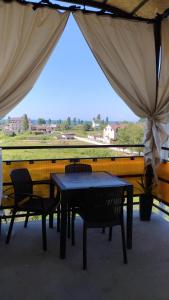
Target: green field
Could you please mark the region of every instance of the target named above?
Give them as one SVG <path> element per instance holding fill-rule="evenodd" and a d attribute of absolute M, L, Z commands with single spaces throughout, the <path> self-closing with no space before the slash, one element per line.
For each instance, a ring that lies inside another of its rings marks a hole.
<path fill-rule="evenodd" d="M 121 152 L 113 151 L 109 149 L 105 148 L 95 149 L 97 148 L 89 149 L 84 148 L 80 149 L 64 149 L 36 149 L 14 150 L 3 150 L 3 160 L 14 160 L 48 159 L 70 158 L 87 157 L 105 157 L 122 155 Z M 13 137 L 6 136 L 2 134 L 0 136 L 0 143 L 1 147 L 6 146 L 42 146 L 40 145 L 46 146 L 50 146 L 61 145 L 66 147 L 68 145 L 86 145 L 88 144 L 80 141 L 74 140 L 65 141 L 57 139 L 56 135 L 33 135 L 29 133 L 23 133 L 25 134 L 20 134 Z"/>

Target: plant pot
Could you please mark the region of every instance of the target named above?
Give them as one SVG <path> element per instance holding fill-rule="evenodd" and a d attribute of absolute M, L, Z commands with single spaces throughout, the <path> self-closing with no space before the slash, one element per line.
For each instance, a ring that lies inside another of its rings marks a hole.
<path fill-rule="evenodd" d="M 142 194 L 140 197 L 139 205 L 140 207 L 140 220 L 145 221 L 150 221 L 151 217 L 152 207 L 153 199 L 151 194 Z"/>

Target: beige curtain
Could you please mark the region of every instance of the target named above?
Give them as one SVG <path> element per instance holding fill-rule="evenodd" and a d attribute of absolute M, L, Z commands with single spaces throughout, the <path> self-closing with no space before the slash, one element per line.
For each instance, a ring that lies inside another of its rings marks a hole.
<path fill-rule="evenodd" d="M 166 19 L 162 21 L 161 28 L 161 41 L 162 45 L 161 50 L 161 64 L 159 72 L 158 93 L 158 95 L 155 108 L 154 117 L 155 115 L 155 120 L 149 120 L 148 125 L 152 130 L 156 131 L 155 125 L 156 126 L 159 133 L 157 136 L 156 134 L 157 140 L 156 142 L 157 148 L 154 147 L 154 151 L 158 152 L 153 155 L 157 157 L 159 152 L 160 154 L 161 152 L 161 158 L 167 160 L 168 158 L 168 152 L 166 151 L 161 151 L 161 145 L 168 147 L 169 127 L 169 20 L 167 19 Z M 153 137 L 151 136 L 149 140 L 147 151 L 151 149 L 151 145 L 153 142 Z M 148 155 L 151 155 L 150 151 Z"/>
<path fill-rule="evenodd" d="M 41 72 L 54 47 L 59 39 L 64 29 L 70 13 L 61 13 L 45 8 L 33 10 L 31 5 L 22 5 L 15 2 L 8 3 L 1 2 L 0 5 L 0 117 L 4 116 L 7 113 L 19 102 L 23 99 L 26 94 L 30 91 Z"/>
<path fill-rule="evenodd" d="M 165 19 L 162 21 L 161 30 L 161 41 L 162 45 L 161 52 L 161 65 L 158 90 L 157 108 L 159 112 L 161 121 L 164 125 L 163 136 L 164 146 L 168 147 L 168 143 L 169 143 L 168 139 L 169 135 L 169 19 Z M 163 151 L 163 156 L 161 157 L 168 161 L 168 151 Z"/>
<path fill-rule="evenodd" d="M 2 202 L 3 192 L 3 175 L 2 172 L 3 174 L 2 169 L 2 148 L 0 148 L 0 206 Z M 0 212 L 0 216 L 3 215 L 3 211 L 1 209 Z"/>
<path fill-rule="evenodd" d="M 75 12 L 74 16 L 84 36 L 97 60 L 115 91 L 119 94 L 126 103 L 138 116 L 147 118 L 147 124 L 145 132 L 145 160 L 146 164 L 151 164 L 154 169 L 154 171 L 160 160 L 160 152 L 161 146 L 167 137 L 165 129 L 165 124 L 168 120 L 169 105 L 166 100 L 166 95 L 169 95 L 168 91 L 165 92 L 163 85 L 156 102 L 156 69 L 155 46 L 154 39 L 153 24 L 124 20 L 116 19 L 106 16 L 98 16 L 95 14 L 84 14 L 80 12 Z M 169 59 L 167 67 L 164 62 L 166 73 L 169 65 Z M 161 86 L 163 81 L 161 74 Z M 169 48 L 166 47 L 166 53 Z M 167 32 L 169 27 L 167 24 Z M 169 72 L 168 74 L 168 82 L 169 80 Z M 169 45 L 169 40 L 167 41 Z"/>

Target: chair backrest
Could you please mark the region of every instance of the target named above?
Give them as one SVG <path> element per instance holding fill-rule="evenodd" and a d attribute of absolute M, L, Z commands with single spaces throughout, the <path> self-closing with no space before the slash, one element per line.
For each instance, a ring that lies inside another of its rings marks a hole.
<path fill-rule="evenodd" d="M 90 220 L 101 220 L 108 221 L 113 220 L 120 221 L 122 216 L 123 216 L 123 206 L 125 198 L 124 195 L 124 189 L 121 187 L 114 187 L 112 188 L 91 188 L 88 190 L 86 190 L 86 194 L 85 201 L 81 204 L 86 218 L 90 217 Z"/>
<path fill-rule="evenodd" d="M 70 165 L 66 165 L 65 168 L 65 173 L 69 173 L 84 172 L 92 172 L 92 168 L 91 165 L 87 164 L 68 164 Z"/>
<path fill-rule="evenodd" d="M 10 176 L 11 180 L 13 184 L 14 190 L 15 200 L 15 204 L 16 204 L 21 201 L 27 197 L 26 195 L 28 194 L 32 194 L 33 192 L 33 185 L 31 177 L 29 172 L 28 169 L 24 168 L 19 168 L 21 169 L 15 169 L 11 171 Z"/>

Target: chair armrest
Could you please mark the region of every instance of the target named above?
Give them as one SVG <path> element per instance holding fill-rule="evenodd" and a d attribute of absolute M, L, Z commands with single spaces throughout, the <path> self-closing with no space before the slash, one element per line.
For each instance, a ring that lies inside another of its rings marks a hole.
<path fill-rule="evenodd" d="M 34 186 L 35 185 L 41 185 L 39 184 L 44 185 L 49 185 L 50 184 L 50 180 L 45 180 L 43 181 L 34 181 L 32 182 Z"/>
<path fill-rule="evenodd" d="M 44 205 L 44 198 L 34 194 L 30 196 L 30 199 L 33 200 L 40 200 L 42 209 L 44 210 L 45 206 Z"/>
<path fill-rule="evenodd" d="M 11 194 L 4 195 L 4 198 L 9 199 L 14 199 L 14 193 L 9 193 Z"/>
<path fill-rule="evenodd" d="M 40 200 L 42 209 L 44 209 L 44 199 L 40 196 L 33 194 L 27 193 L 23 193 L 20 195 L 26 196 L 24 197 L 29 199 L 26 201 L 33 200 Z M 23 199 L 24 202 L 26 199 Z"/>
<path fill-rule="evenodd" d="M 27 197 L 30 197 L 30 198 L 42 199 L 43 198 L 37 195 L 34 194 L 30 194 L 30 193 L 21 193 L 21 194 L 18 194 L 18 195 L 22 195 Z M 17 195 L 17 194 L 16 195 Z"/>

